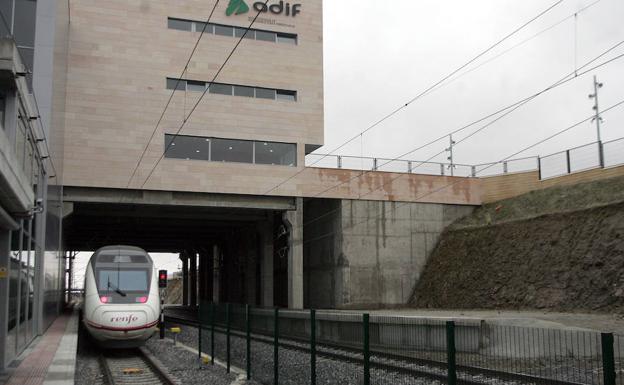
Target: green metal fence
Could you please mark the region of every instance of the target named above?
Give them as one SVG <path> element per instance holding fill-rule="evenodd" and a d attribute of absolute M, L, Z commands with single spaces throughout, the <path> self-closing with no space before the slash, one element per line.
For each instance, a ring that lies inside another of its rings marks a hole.
<path fill-rule="evenodd" d="M 201 303 L 199 314 L 200 334 L 200 351 L 221 362 L 228 368 L 236 367 L 246 371 L 248 379 L 264 384 L 362 384 L 366 385 L 389 384 L 576 384 L 622 385 L 624 337 L 606 333 L 578 330 L 548 329 L 492 325 L 479 321 L 458 322 L 412 317 L 377 316 L 365 314 L 251 308 L 245 305 Z"/>

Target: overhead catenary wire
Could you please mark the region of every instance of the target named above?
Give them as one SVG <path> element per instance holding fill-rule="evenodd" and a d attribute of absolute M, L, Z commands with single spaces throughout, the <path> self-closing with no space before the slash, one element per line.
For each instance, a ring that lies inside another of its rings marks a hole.
<path fill-rule="evenodd" d="M 519 107 L 547 92 L 571 81 L 576 77 L 581 76 L 613 62 L 623 57 L 624 53 L 598 65 L 584 71 L 580 73 L 576 70 L 568 74 L 550 86 L 538 92 L 500 109 L 453 131 L 445 134 L 423 145 L 417 147 L 397 157 L 390 159 L 377 167 L 380 168 L 387 164 L 401 159 L 415 152 L 452 135 L 462 132 L 468 128 L 498 115 L 508 110 L 513 109 L 512 111 L 506 113 L 503 117 L 509 114 Z M 614 50 L 624 44 L 624 39 L 609 48 L 579 68 L 579 70 L 585 68 Z M 332 189 L 349 182 L 362 176 L 362 173 L 351 179 L 340 183 L 316 195 L 318 196 Z M 417 162 L 421 165 L 429 161 L 445 151 L 441 151 L 425 161 Z M 481 128 L 478 132 L 484 128 L 501 119 L 499 116 L 496 120 Z M 467 139 L 465 138 L 456 144 L 458 144 Z M 366 170 L 367 173 L 375 170 Z M 476 134 L 476 132 L 469 136 Z"/>
<path fill-rule="evenodd" d="M 540 13 L 512 31 L 465 63 L 412 98 L 388 114 L 365 129 L 341 144 L 326 154 L 322 156 L 309 166 L 304 166 L 304 168 L 298 171 L 280 183 L 279 183 L 261 195 L 266 195 L 288 182 L 302 173 L 310 167 L 326 158 L 328 156 L 339 150 L 360 137 L 362 135 L 368 132 L 386 121 L 408 107 L 412 104 L 449 79 L 479 59 L 511 37 L 516 34 L 566 0 L 558 0 Z"/>
<path fill-rule="evenodd" d="M 187 117 L 183 121 L 159 158 L 152 168 L 148 175 L 141 185 L 141 189 L 145 186 L 168 151 L 172 144 L 181 132 L 192 115 L 202 101 L 206 94 L 210 89 L 226 66 L 240 45 L 246 37 L 250 29 L 255 23 L 260 15 L 261 11 L 258 11 L 253 19 L 229 54 L 212 79 L 208 84 L 197 101 L 191 109 Z M 264 1 L 265 6 L 268 4 L 269 0 Z"/>
<path fill-rule="evenodd" d="M 458 145 L 486 129 L 539 96 L 549 91 L 567 83 L 608 64 L 609 64 L 624 57 L 624 53 L 586 70 L 580 73 L 576 70 L 568 74 L 550 86 L 536 93 L 513 104 L 497 111 L 441 137 L 446 138 L 450 135 L 456 134 L 472 126 L 499 114 L 505 112 L 504 114 L 494 119 L 462 139 L 457 141 L 455 145 Z M 376 170 L 367 170 L 326 189 L 314 195 L 312 198 L 316 198 L 332 190 L 359 178 Z M 366 197 L 376 191 L 380 190 L 389 184 L 406 175 L 402 173 L 395 177 L 383 182 L 380 186 L 364 194 L 358 193 L 360 198 Z M 579 69 L 585 68 L 623 44 L 624 40 L 622 40 L 582 66 Z M 377 167 L 380 168 L 387 164 L 398 160 L 418 150 L 423 148 L 423 145 L 398 157 L 391 159 Z M 424 161 L 418 162 L 417 168 L 445 152 L 442 150 Z M 321 219 L 323 217 L 318 217 L 304 224 L 304 225 L 312 223 Z M 323 216 L 329 215 L 333 212 L 327 212 Z"/>
<path fill-rule="evenodd" d="M 215 11 L 221 0 L 216 0 L 215 4 L 212 9 L 190 54 L 183 69 L 181 74 L 177 79 L 175 85 L 163 110 L 139 158 L 127 183 L 126 188 L 129 188 L 138 170 L 161 123 L 171 103 L 181 81 L 187 71 L 192 59 L 195 54 Z"/>
<path fill-rule="evenodd" d="M 546 142 L 567 132 L 586 123 L 592 119 L 594 115 L 588 117 L 549 136 L 518 151 L 496 162 L 487 165 L 476 172 L 478 174 L 483 172 L 497 164 L 502 163 L 515 157 Z M 463 178 L 459 178 L 452 182 L 433 190 L 416 197 L 415 199 L 409 202 L 402 202 L 393 207 L 393 211 L 410 204 L 417 203 L 428 196 L 452 187 L 466 180 Z M 385 215 L 385 208 L 381 208 L 383 213 L 369 217 L 355 223 L 347 225 L 351 229 L 361 224 L 378 219 L 381 215 Z M 332 231 L 310 239 L 302 241 L 297 241 L 301 244 L 306 244 L 320 240 L 335 234 L 336 232 Z M 622 100 L 617 103 L 612 105 L 606 109 L 601 112 L 605 113 L 620 107 L 624 106 L 624 100 Z"/>

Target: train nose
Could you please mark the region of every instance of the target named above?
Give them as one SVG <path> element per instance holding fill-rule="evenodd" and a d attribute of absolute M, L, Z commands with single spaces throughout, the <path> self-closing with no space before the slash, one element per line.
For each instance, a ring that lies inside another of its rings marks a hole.
<path fill-rule="evenodd" d="M 98 326 L 105 329 L 112 330 L 134 330 L 151 326 L 157 318 L 153 310 L 146 306 L 134 305 L 133 308 L 125 307 L 117 308 L 110 306 L 101 306 L 96 309 L 90 320 L 93 326 Z"/>

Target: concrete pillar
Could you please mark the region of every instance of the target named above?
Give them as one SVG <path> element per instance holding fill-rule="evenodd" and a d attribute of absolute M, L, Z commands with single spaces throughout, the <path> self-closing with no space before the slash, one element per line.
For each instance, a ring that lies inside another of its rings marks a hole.
<path fill-rule="evenodd" d="M 212 248 L 209 249 L 203 249 L 200 253 L 200 294 L 199 299 L 200 303 L 213 302 L 213 265 L 214 261 Z"/>
<path fill-rule="evenodd" d="M 188 281 L 188 258 L 185 252 L 181 253 L 179 258 L 182 262 L 182 286 L 183 290 L 182 301 L 182 305 L 186 306 L 189 304 Z"/>
<path fill-rule="evenodd" d="M 0 227 L 0 373 L 4 373 L 6 368 L 6 350 L 8 349 L 7 342 L 7 336 L 9 313 L 9 298 L 10 254 L 10 236 L 11 232 Z"/>
<path fill-rule="evenodd" d="M 288 309 L 303 309 L 303 301 L 304 297 L 303 288 L 303 198 L 296 198 L 296 210 L 284 213 L 283 219 L 286 226 L 289 231 L 288 271 Z"/>
<path fill-rule="evenodd" d="M 258 225 L 258 229 L 261 245 L 261 266 L 261 305 L 265 307 L 274 307 L 274 245 L 273 222 L 272 215 L 268 220 L 263 222 Z"/>
<path fill-rule="evenodd" d="M 213 268 L 212 274 L 213 278 L 212 280 L 213 284 L 213 288 L 212 290 L 213 296 L 212 298 L 214 303 L 220 303 L 220 266 L 221 268 L 220 259 L 220 249 L 218 245 L 214 245 L 212 250 Z"/>
<path fill-rule="evenodd" d="M 189 284 L 190 300 L 190 306 L 193 307 L 197 306 L 197 254 L 193 251 L 189 251 L 187 255 L 188 255 L 190 261 L 189 276 L 190 286 Z"/>

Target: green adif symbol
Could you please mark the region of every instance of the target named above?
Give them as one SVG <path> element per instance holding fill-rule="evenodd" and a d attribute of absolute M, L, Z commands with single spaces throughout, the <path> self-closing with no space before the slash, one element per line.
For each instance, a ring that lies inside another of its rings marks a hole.
<path fill-rule="evenodd" d="M 246 4 L 244 0 L 230 0 L 226 13 L 227 16 L 231 16 L 233 14 L 239 15 L 240 14 L 247 13 L 249 10 L 249 6 Z"/>

